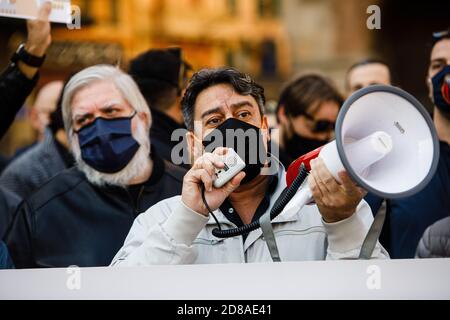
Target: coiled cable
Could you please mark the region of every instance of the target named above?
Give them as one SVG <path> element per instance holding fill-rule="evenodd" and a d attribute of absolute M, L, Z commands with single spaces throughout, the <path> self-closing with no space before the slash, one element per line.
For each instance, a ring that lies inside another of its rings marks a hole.
<path fill-rule="evenodd" d="M 299 167 L 299 172 L 297 176 L 293 182 L 290 187 L 285 189 L 275 203 L 270 212 L 271 221 L 277 217 L 281 213 L 285 207 L 294 196 L 306 179 L 309 173 L 304 164 Z M 222 230 L 219 222 L 207 203 L 205 196 L 205 190 L 203 186 L 202 191 L 202 199 L 206 208 L 213 217 L 218 225 L 218 228 L 213 229 L 212 233 L 215 237 L 220 238 L 228 238 L 238 236 L 249 233 L 259 228 L 260 224 L 259 220 L 253 222 L 249 224 L 239 227 L 230 229 Z"/>

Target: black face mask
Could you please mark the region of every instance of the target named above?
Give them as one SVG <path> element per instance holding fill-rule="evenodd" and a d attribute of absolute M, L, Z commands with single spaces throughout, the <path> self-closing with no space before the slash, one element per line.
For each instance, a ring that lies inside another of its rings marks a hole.
<path fill-rule="evenodd" d="M 243 170 L 246 174 L 245 178 L 242 180 L 241 185 L 249 182 L 259 175 L 267 160 L 267 151 L 265 147 L 263 137 L 259 128 L 245 122 L 232 118 L 230 118 L 215 129 L 203 139 L 203 143 L 206 152 L 211 152 L 218 147 L 225 147 L 234 149 L 247 165 Z"/>
<path fill-rule="evenodd" d="M 285 134 L 283 141 L 284 141 L 284 152 L 293 160 L 328 143 L 328 140 L 321 140 L 311 139 L 305 138 L 299 135 L 294 132 L 292 136 L 288 138 Z"/>

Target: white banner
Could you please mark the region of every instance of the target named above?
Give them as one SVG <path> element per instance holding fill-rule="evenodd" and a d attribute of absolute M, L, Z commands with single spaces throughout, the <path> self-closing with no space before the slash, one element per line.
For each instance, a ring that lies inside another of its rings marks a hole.
<path fill-rule="evenodd" d="M 414 259 L 412 260 L 353 260 L 234 264 L 173 265 L 158 265 L 147 267 L 127 267 L 79 268 L 75 266 L 63 269 L 12 270 L 0 271 L 0 300 L 19 299 L 68 299 L 114 299 L 227 300 L 263 300 L 338 299 L 450 299 L 450 259 Z"/>
<path fill-rule="evenodd" d="M 23 19 L 35 19 L 38 13 L 38 9 L 41 5 L 43 3 L 50 0 L 0 0 L 0 16 L 16 18 Z M 72 22 L 71 13 L 71 0 L 51 0 L 52 4 L 52 11 L 49 19 L 51 22 L 64 23 L 68 24 Z"/>

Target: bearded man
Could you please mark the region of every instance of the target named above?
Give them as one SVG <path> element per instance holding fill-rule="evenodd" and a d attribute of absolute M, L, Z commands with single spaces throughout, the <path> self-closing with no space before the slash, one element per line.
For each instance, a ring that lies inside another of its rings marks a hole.
<path fill-rule="evenodd" d="M 82 267 L 104 266 L 108 265 L 122 244 L 135 218 L 151 206 L 166 198 L 180 194 L 184 170 L 161 159 L 151 147 L 150 139 L 151 115 L 145 100 L 131 77 L 113 66 L 101 65 L 85 69 L 72 77 L 65 88 L 62 105 L 65 128 L 72 152 L 76 160 L 76 167 L 64 171 L 50 180 L 23 201 L 5 238 L 16 268 L 64 267 L 75 265 Z"/>

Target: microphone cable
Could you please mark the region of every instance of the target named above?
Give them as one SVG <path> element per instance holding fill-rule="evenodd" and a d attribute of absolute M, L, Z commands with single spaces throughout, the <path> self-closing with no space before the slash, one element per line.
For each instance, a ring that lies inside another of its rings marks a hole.
<path fill-rule="evenodd" d="M 290 187 L 285 188 L 280 196 L 276 201 L 270 212 L 270 219 L 271 221 L 277 217 L 282 211 L 292 198 L 294 197 L 298 190 L 305 181 L 309 173 L 304 164 L 302 163 L 299 169 L 298 175 L 294 180 Z M 222 230 L 221 226 L 217 218 L 212 211 L 209 206 L 206 200 L 205 195 L 205 189 L 202 185 L 202 199 L 204 204 L 206 208 L 213 217 L 217 224 L 218 228 L 213 229 L 212 233 L 215 237 L 220 238 L 229 238 L 249 233 L 261 227 L 259 220 L 253 222 L 249 224 L 239 227 L 230 229 Z"/>

